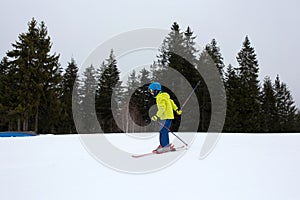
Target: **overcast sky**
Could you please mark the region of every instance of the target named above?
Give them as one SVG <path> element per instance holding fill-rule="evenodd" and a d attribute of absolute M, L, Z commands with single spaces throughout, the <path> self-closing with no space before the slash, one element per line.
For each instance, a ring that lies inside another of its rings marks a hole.
<path fill-rule="evenodd" d="M 0 23 L 1 28 L 0 43 L 0 58 L 4 56 L 6 51 L 12 49 L 11 44 L 15 42 L 19 34 L 27 31 L 27 24 L 33 16 L 39 21 L 45 22 L 53 43 L 53 52 L 59 53 L 62 66 L 66 66 L 68 61 L 73 57 L 76 61 L 80 65 L 98 45 L 115 35 L 136 29 L 148 27 L 165 29 L 169 29 L 175 20 L 184 31 L 189 25 L 197 37 L 196 42 L 202 47 L 215 38 L 219 45 L 226 65 L 231 64 L 236 66 L 236 56 L 247 34 L 256 52 L 260 67 L 260 80 L 269 75 L 273 81 L 278 73 L 282 81 L 286 83 L 290 89 L 298 107 L 300 107 L 300 91 L 298 87 L 300 83 L 300 65 L 297 61 L 299 56 L 300 38 L 300 16 L 299 12 L 300 4 L 298 0 L 275 1 L 267 0 L 254 0 L 250 1 L 232 0 L 200 0 L 196 1 L 188 0 L 154 0 L 144 1 L 140 0 L 124 1 L 109 0 L 105 1 L 95 0 L 77 0 L 73 1 L 53 0 L 49 1 L 35 0 L 10 0 L 1 2 Z"/>

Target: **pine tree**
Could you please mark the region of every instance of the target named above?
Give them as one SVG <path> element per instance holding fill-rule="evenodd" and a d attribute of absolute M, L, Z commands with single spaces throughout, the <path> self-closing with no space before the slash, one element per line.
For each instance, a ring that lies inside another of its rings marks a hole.
<path fill-rule="evenodd" d="M 52 45 L 45 23 L 42 21 L 38 27 L 37 22 L 34 18 L 28 23 L 28 32 L 20 34 L 16 43 L 12 44 L 13 50 L 7 52 L 7 57 L 9 58 L 10 74 L 14 80 L 13 85 L 17 93 L 15 101 L 16 103 L 10 108 L 10 112 L 18 112 L 18 126 L 20 126 L 20 122 L 22 119 L 23 129 L 26 132 L 30 127 L 31 121 L 34 121 L 34 129 L 37 133 L 40 129 L 38 124 L 47 121 L 45 120 L 39 120 L 40 117 L 46 117 L 49 126 L 56 119 L 50 115 L 52 110 L 59 107 L 55 101 L 58 95 L 57 88 L 57 84 L 61 81 L 60 77 L 61 69 L 58 62 L 59 55 L 54 54 L 50 54 Z M 51 106 L 46 106 L 48 102 Z M 41 127 L 45 127 L 42 123 Z"/>
<path fill-rule="evenodd" d="M 239 113 L 240 125 L 244 132 L 257 132 L 260 128 L 260 103 L 259 98 L 260 90 L 258 77 L 258 73 L 259 69 L 254 48 L 251 45 L 248 36 L 246 36 L 243 46 L 237 56 L 237 60 L 240 66 L 237 68 L 240 81 L 241 95 L 241 101 L 239 105 Z"/>
<path fill-rule="evenodd" d="M 187 27 L 186 31 L 184 33 L 184 40 L 183 42 L 185 51 L 184 54 L 184 59 L 189 62 L 191 66 L 189 67 L 194 68 L 197 62 L 196 55 L 199 51 L 200 50 L 197 50 L 195 46 L 196 44 L 195 42 L 196 36 L 194 36 L 192 31 L 190 27 Z"/>
<path fill-rule="evenodd" d="M 1 85 L 1 98 L 0 96 L 1 102 L 1 112 L 3 116 L 3 120 L 2 121 L 4 130 L 10 130 L 8 131 L 16 130 L 21 131 L 21 105 L 20 107 L 18 100 L 17 102 L 19 92 L 18 87 L 20 83 L 19 79 L 16 79 L 17 75 L 15 68 L 12 67 L 12 65 L 8 59 L 8 57 L 4 57 L 0 64 L 1 68 L 0 87 Z M 4 128 L 6 127 L 7 129 Z"/>
<path fill-rule="evenodd" d="M 150 115 L 149 117 L 148 110 L 150 109 L 150 105 L 153 105 L 154 103 L 152 96 L 149 94 L 148 90 L 148 86 L 151 81 L 150 78 L 150 72 L 144 68 L 139 72 L 138 78 L 139 86 L 135 93 L 137 93 L 138 107 L 139 117 L 139 121 L 138 123 L 142 130 L 140 131 L 144 132 L 146 132 L 145 131 L 144 127 L 147 125 L 150 120 Z"/>
<path fill-rule="evenodd" d="M 7 84 L 8 78 L 7 74 L 8 76 L 8 70 L 9 70 L 8 66 L 9 66 L 8 64 L 7 57 L 5 57 L 1 60 L 0 65 L 0 107 L 3 107 L 3 104 L 5 104 L 5 98 L 7 91 L 8 88 L 4 86 L 8 85 Z"/>
<path fill-rule="evenodd" d="M 276 120 L 275 131 L 278 132 L 292 132 L 296 130 L 295 126 L 297 118 L 297 110 L 295 104 L 294 106 L 294 101 L 290 91 L 285 83 L 282 83 L 277 75 L 274 86 L 276 101 L 276 108 L 277 114 L 275 120 Z"/>
<path fill-rule="evenodd" d="M 223 126 L 224 121 L 222 119 L 223 114 L 224 116 L 225 109 L 221 102 L 226 102 L 226 96 L 219 92 L 215 92 L 223 88 L 224 90 L 224 74 L 223 70 L 224 67 L 223 58 L 220 52 L 220 48 L 218 47 L 215 39 L 213 39 L 211 43 L 206 45 L 205 49 L 201 52 L 198 64 L 198 68 L 201 72 L 201 76 L 205 79 L 203 79 L 204 84 L 200 86 L 201 91 L 200 89 L 199 93 L 202 98 L 200 99 L 201 105 L 201 129 L 206 130 L 210 125 L 210 128 Z M 214 124 L 210 123 L 212 116 L 214 119 Z M 214 101 L 214 105 L 212 105 L 211 99 L 215 100 Z M 210 91 L 208 90 L 208 86 L 210 87 Z"/>
<path fill-rule="evenodd" d="M 182 57 L 185 52 L 184 45 L 184 36 L 182 32 L 180 30 L 179 26 L 175 21 L 171 27 L 171 31 L 168 35 L 164 40 L 162 45 L 160 49 L 159 48 L 160 53 L 158 56 L 158 64 L 160 72 L 158 79 L 158 80 L 162 80 L 168 76 L 168 69 L 171 68 L 178 71 L 181 74 L 185 73 L 183 67 L 184 63 L 184 58 Z"/>
<path fill-rule="evenodd" d="M 138 75 L 136 71 L 134 70 L 133 69 L 128 78 L 126 87 L 127 89 L 126 95 L 127 99 L 126 106 L 129 112 L 127 113 L 126 120 L 126 132 L 138 132 L 136 124 L 140 124 L 141 118 L 139 110 L 139 107 L 142 107 L 143 105 L 140 93 L 141 92 L 139 88 L 140 84 L 139 80 L 138 79 Z M 133 120 L 128 120 L 131 119 Z"/>
<path fill-rule="evenodd" d="M 236 71 L 231 64 L 227 67 L 227 71 L 225 75 L 225 84 L 227 101 L 226 120 L 225 118 L 224 132 L 240 132 L 242 131 L 242 127 L 240 126 L 239 117 L 239 112 L 238 108 L 240 103 L 240 95 L 239 97 L 240 91 L 240 85 L 239 78 Z"/>
<path fill-rule="evenodd" d="M 62 104 L 62 118 L 61 120 L 62 122 L 60 126 L 60 132 L 70 133 L 74 133 L 76 132 L 76 128 L 74 123 L 72 111 L 72 101 L 73 87 L 78 87 L 78 82 L 77 78 L 78 68 L 76 63 L 74 59 L 72 58 L 67 67 L 63 76 L 63 79 L 61 84 L 62 90 L 62 96 L 60 97 Z"/>
<path fill-rule="evenodd" d="M 109 57 L 106 61 L 106 63 L 102 65 L 101 70 L 98 87 L 96 95 L 96 109 L 99 121 L 103 131 L 106 132 L 121 132 L 114 119 L 112 111 L 112 107 L 114 109 L 118 108 L 118 102 L 114 99 L 112 99 L 113 91 L 114 88 L 121 85 L 119 76 L 120 73 L 117 66 L 117 62 L 114 55 L 113 50 L 111 50 Z"/>
<path fill-rule="evenodd" d="M 268 77 L 266 77 L 264 81 L 262 90 L 261 99 L 261 117 L 262 119 L 261 124 L 261 128 L 263 132 L 273 132 L 275 131 L 274 127 L 276 126 L 275 120 L 276 114 L 276 101 L 275 92 L 272 83 L 271 79 Z"/>
<path fill-rule="evenodd" d="M 79 103 L 77 109 L 76 118 L 76 122 L 78 127 L 78 131 L 80 134 L 85 133 L 93 133 L 97 132 L 97 128 L 95 127 L 94 120 L 92 120 L 96 118 L 95 107 L 95 94 L 97 87 L 97 72 L 93 65 L 90 65 L 90 67 L 85 68 L 79 85 L 78 92 Z"/>
<path fill-rule="evenodd" d="M 9 120 L 7 118 L 7 113 L 9 105 L 7 104 L 9 101 L 10 95 L 13 91 L 12 92 L 12 88 L 9 87 L 10 83 L 9 85 L 8 68 L 8 62 L 7 57 L 5 57 L 1 60 L 0 65 L 0 131 L 8 130 L 8 124 Z"/>
<path fill-rule="evenodd" d="M 149 69 L 150 67 L 150 79 L 153 81 L 157 81 L 161 78 L 159 78 L 161 73 L 159 65 L 157 61 L 155 61 L 150 65 Z"/>
<path fill-rule="evenodd" d="M 216 67 L 215 66 L 209 54 L 205 51 L 205 50 L 201 52 L 197 66 L 199 70 L 203 72 L 200 77 L 201 83 L 200 85 L 196 91 L 197 97 L 198 95 L 198 100 L 200 107 L 200 124 L 199 131 L 204 132 L 202 131 L 207 131 L 208 128 L 210 123 L 211 117 L 211 99 L 207 84 L 204 79 L 204 77 L 211 82 L 214 82 L 214 77 L 211 77 L 212 73 L 212 68 Z"/>
<path fill-rule="evenodd" d="M 164 40 L 161 48 L 160 49 L 160 54 L 158 57 L 158 64 L 161 70 L 161 75 L 157 81 L 161 82 L 161 80 L 168 80 L 169 85 L 167 86 L 170 88 L 165 88 L 166 90 L 170 90 L 171 96 L 172 99 L 180 98 L 183 102 L 183 98 L 186 98 L 186 92 L 187 88 L 186 83 L 187 81 L 193 88 L 201 78 L 201 76 L 196 68 L 197 60 L 195 54 L 198 52 L 195 47 L 195 37 L 189 26 L 185 32 L 181 32 L 179 25 L 175 22 L 171 27 L 171 31 L 168 35 Z M 190 126 L 186 123 L 185 127 L 181 126 L 182 130 L 189 131 Z M 201 101 L 200 88 L 196 92 L 199 101 Z M 179 120 L 173 122 L 174 127 L 178 127 Z M 176 76 L 174 75 L 174 71 L 177 71 L 180 75 Z M 176 91 L 177 97 L 172 94 L 171 91 Z M 186 106 L 185 112 L 191 112 Z M 185 121 L 191 121 L 190 119 Z"/>
<path fill-rule="evenodd" d="M 150 76 L 150 72 L 145 68 L 143 68 L 140 72 L 139 76 L 138 77 L 140 81 L 140 83 L 144 84 L 142 85 L 147 84 L 151 81 Z"/>
<path fill-rule="evenodd" d="M 39 104 L 36 111 L 35 124 L 35 129 L 36 133 L 39 130 L 44 133 L 56 133 L 58 129 L 58 124 L 60 123 L 58 115 L 60 115 L 62 106 L 59 98 L 61 95 L 61 91 L 60 84 L 62 80 L 62 69 L 59 63 L 59 55 L 54 54 L 52 55 L 50 54 L 52 46 L 48 32 L 47 28 L 44 22 L 41 22 L 38 28 L 40 38 L 38 43 L 39 51 L 37 62 L 37 66 L 39 66 L 39 76 L 43 78 L 40 81 L 40 85 L 43 85 L 42 92 Z M 43 120 L 39 120 L 40 117 Z M 36 127 L 40 125 L 40 128 Z"/>
<path fill-rule="evenodd" d="M 206 45 L 205 50 L 209 55 L 214 62 L 220 74 L 221 79 L 224 80 L 224 70 L 225 64 L 224 66 L 223 58 L 220 52 L 220 48 L 217 46 L 217 42 L 216 39 L 212 39 L 211 43 Z"/>

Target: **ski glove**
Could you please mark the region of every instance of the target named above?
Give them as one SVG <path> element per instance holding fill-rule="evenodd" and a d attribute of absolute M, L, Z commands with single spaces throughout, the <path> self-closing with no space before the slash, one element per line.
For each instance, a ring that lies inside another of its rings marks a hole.
<path fill-rule="evenodd" d="M 178 110 L 177 108 L 176 113 L 177 115 L 181 115 L 182 114 L 182 110 Z"/>
<path fill-rule="evenodd" d="M 152 121 L 157 121 L 158 117 L 156 115 L 152 117 L 151 118 Z"/>

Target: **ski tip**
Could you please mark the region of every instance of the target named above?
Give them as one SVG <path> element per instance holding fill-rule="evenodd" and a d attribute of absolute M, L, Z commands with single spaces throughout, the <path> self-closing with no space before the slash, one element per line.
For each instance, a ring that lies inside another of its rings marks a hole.
<path fill-rule="evenodd" d="M 134 158 L 138 158 L 142 156 L 138 155 L 133 155 L 130 157 Z"/>

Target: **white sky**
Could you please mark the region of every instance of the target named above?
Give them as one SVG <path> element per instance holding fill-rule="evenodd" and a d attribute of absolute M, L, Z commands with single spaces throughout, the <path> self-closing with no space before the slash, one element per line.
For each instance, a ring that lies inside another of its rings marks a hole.
<path fill-rule="evenodd" d="M 33 16 L 39 21 L 45 21 L 47 27 L 53 43 L 52 51 L 61 54 L 60 61 L 64 68 L 73 56 L 78 64 L 82 64 L 92 51 L 100 44 L 115 35 L 131 30 L 148 27 L 169 29 L 174 21 L 178 22 L 183 31 L 187 26 L 191 27 L 197 37 L 197 45 L 203 46 L 215 38 L 219 45 L 226 65 L 230 64 L 236 65 L 236 56 L 241 47 L 246 35 L 248 35 L 252 44 L 255 48 L 260 66 L 260 75 L 261 79 L 268 75 L 274 80 L 278 73 L 282 81 L 286 83 L 290 89 L 298 107 L 300 107 L 300 91 L 297 86 L 300 85 L 298 55 L 299 57 L 300 35 L 300 16 L 299 12 L 300 2 L 296 0 L 276 1 L 272 0 L 254 0 L 250 1 L 232 0 L 181 1 L 175 0 L 158 0 L 144 1 L 138 0 L 124 1 L 77 0 L 73 1 L 51 0 L 53 1 L 30 0 L 22 1 L 18 0 L 0 1 L 0 24 L 1 28 L 0 41 L 0 59 L 4 56 L 6 51 L 11 49 L 11 43 L 15 42 L 19 34 L 27 31 L 27 24 Z"/>

